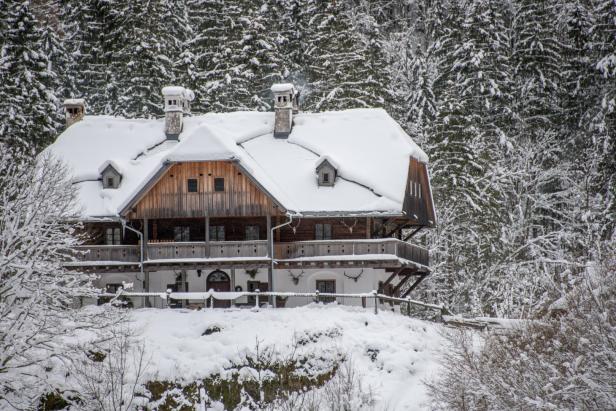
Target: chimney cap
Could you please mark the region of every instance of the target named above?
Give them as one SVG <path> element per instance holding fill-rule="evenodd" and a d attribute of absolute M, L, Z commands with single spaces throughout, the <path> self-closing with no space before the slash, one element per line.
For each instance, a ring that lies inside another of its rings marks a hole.
<path fill-rule="evenodd" d="M 85 99 L 81 98 L 73 98 L 71 99 L 65 99 L 63 105 L 66 106 L 85 106 Z"/>
<path fill-rule="evenodd" d="M 271 91 L 275 93 L 286 92 L 295 90 L 294 85 L 291 83 L 276 83 L 271 86 Z"/>
<path fill-rule="evenodd" d="M 184 87 L 180 86 L 167 86 L 162 88 L 162 94 L 165 96 L 180 96 L 188 101 L 193 101 L 195 96 L 193 91 Z"/>

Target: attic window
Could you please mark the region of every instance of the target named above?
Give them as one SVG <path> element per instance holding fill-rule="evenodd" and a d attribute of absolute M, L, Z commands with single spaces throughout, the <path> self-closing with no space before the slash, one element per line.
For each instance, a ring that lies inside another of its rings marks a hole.
<path fill-rule="evenodd" d="M 118 188 L 121 182 L 122 176 L 113 166 L 109 165 L 102 171 L 101 176 L 102 180 L 103 188 L 108 189 L 113 189 Z"/>
<path fill-rule="evenodd" d="M 323 181 L 324 183 L 328 183 L 330 182 L 329 177 L 329 173 L 323 173 Z"/>
<path fill-rule="evenodd" d="M 198 192 L 198 180 L 196 179 L 188 179 L 187 182 L 187 191 L 191 193 L 195 193 Z"/>
<path fill-rule="evenodd" d="M 221 192 L 225 191 L 224 180 L 224 178 L 215 178 L 214 181 L 214 191 L 217 192 Z"/>

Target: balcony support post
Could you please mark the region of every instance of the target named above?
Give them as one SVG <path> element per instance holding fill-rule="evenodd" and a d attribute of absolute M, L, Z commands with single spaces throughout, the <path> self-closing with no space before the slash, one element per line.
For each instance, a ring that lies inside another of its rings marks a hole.
<path fill-rule="evenodd" d="M 209 258 L 210 254 L 210 229 L 209 231 L 210 223 L 210 217 L 206 215 L 205 220 L 205 257 Z"/>

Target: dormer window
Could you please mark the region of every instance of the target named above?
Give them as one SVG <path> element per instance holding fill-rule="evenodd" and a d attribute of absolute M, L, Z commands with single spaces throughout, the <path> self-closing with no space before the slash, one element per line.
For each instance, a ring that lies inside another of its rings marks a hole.
<path fill-rule="evenodd" d="M 102 167 L 101 176 L 102 180 L 103 188 L 108 189 L 114 189 L 118 188 L 121 182 L 122 178 L 121 174 L 110 162 L 106 162 Z"/>
<path fill-rule="evenodd" d="M 334 186 L 337 175 L 337 170 L 333 163 L 329 158 L 323 157 L 318 161 L 316 169 L 319 186 Z"/>

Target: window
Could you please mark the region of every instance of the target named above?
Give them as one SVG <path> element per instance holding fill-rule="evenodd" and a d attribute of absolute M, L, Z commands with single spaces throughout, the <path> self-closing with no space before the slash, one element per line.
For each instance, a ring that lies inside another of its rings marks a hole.
<path fill-rule="evenodd" d="M 120 228 L 107 228 L 106 231 L 106 245 L 119 245 L 121 242 L 121 235 Z"/>
<path fill-rule="evenodd" d="M 411 197 L 422 198 L 421 188 L 421 184 L 418 182 L 410 181 L 409 184 L 409 194 Z"/>
<path fill-rule="evenodd" d="M 336 293 L 336 280 L 316 280 L 316 289 L 321 293 L 332 293 L 332 294 Z M 321 297 L 320 300 L 324 302 L 334 302 L 336 297 Z"/>
<path fill-rule="evenodd" d="M 277 100 L 279 103 L 282 101 L 282 97 L 280 96 L 279 97 L 278 95 Z"/>
<path fill-rule="evenodd" d="M 174 227 L 174 240 L 177 242 L 186 242 L 190 241 L 190 227 L 186 226 L 178 226 Z"/>
<path fill-rule="evenodd" d="M 210 241 L 225 241 L 225 226 L 223 225 L 214 225 L 209 227 L 209 233 Z"/>
<path fill-rule="evenodd" d="M 318 240 L 328 240 L 332 238 L 332 229 L 331 224 L 324 224 L 318 223 L 316 224 L 315 225 L 315 239 Z"/>
<path fill-rule="evenodd" d="M 225 178 L 215 178 L 214 181 L 214 191 L 218 192 L 222 192 L 225 190 L 224 179 Z"/>
<path fill-rule="evenodd" d="M 172 100 L 168 100 L 168 104 L 171 105 L 172 104 Z"/>
<path fill-rule="evenodd" d="M 188 179 L 187 182 L 187 191 L 193 193 L 198 192 L 198 180 L 196 179 Z"/>
<path fill-rule="evenodd" d="M 259 240 L 259 228 L 261 228 L 257 225 L 247 225 L 245 228 L 245 240 L 248 241 Z"/>
<path fill-rule="evenodd" d="M 324 173 L 323 176 L 323 182 L 325 183 L 329 183 L 329 173 Z"/>
<path fill-rule="evenodd" d="M 107 186 L 109 187 L 113 187 L 115 186 L 114 182 L 114 178 L 112 177 L 107 177 Z"/>

